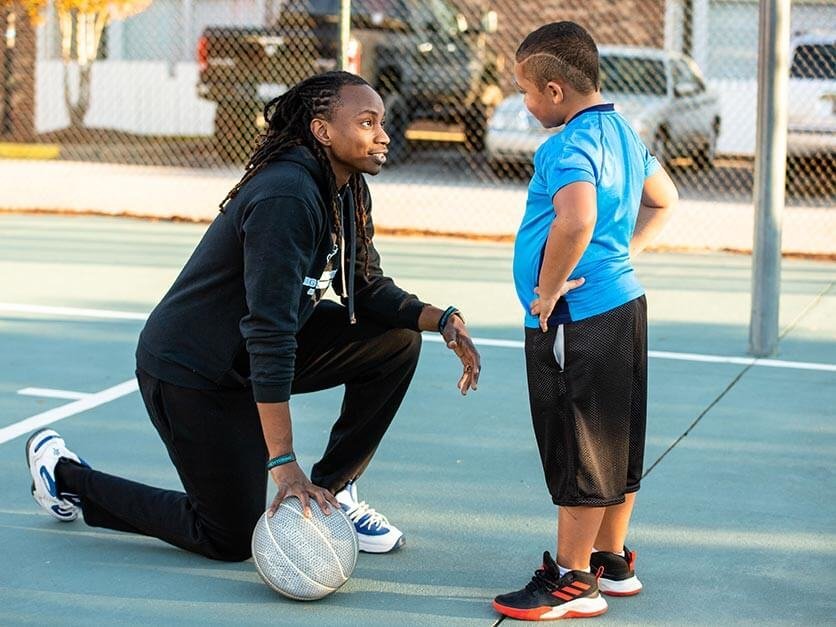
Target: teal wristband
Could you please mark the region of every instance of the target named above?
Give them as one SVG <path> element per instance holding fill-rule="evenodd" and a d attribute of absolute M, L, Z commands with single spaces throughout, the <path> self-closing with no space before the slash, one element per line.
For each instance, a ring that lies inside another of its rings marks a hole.
<path fill-rule="evenodd" d="M 438 323 L 438 329 L 439 333 L 442 333 L 444 328 L 449 320 L 453 315 L 456 315 L 463 320 L 460 311 L 454 306 L 449 306 L 443 313 Z"/>
<path fill-rule="evenodd" d="M 296 460 L 296 455 L 292 452 L 283 455 L 272 458 L 267 462 L 267 470 L 270 470 L 276 467 L 292 462 Z"/>

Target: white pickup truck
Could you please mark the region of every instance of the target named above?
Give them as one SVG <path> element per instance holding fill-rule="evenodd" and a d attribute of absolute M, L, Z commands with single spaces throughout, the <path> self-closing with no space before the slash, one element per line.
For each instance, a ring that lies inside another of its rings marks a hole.
<path fill-rule="evenodd" d="M 832 162 L 836 156 L 836 32 L 824 33 L 807 33 L 793 38 L 790 51 L 791 57 L 788 105 L 788 140 L 787 149 L 789 157 L 804 158 L 821 158 Z"/>

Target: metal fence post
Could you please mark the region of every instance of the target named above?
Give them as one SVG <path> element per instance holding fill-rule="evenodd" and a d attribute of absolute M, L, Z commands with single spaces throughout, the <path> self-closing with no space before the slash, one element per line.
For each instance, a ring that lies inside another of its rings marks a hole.
<path fill-rule="evenodd" d="M 782 215 L 785 199 L 785 182 L 786 170 L 788 65 L 790 26 L 790 0 L 760 0 L 759 15 L 759 37 L 757 127 L 754 181 L 755 221 L 752 266 L 752 298 L 749 339 L 749 352 L 756 356 L 766 356 L 774 353 L 777 347 L 779 323 Z"/>
<path fill-rule="evenodd" d="M 350 33 L 351 0 L 341 0 L 340 5 L 340 70 L 348 71 L 348 61 Z"/>

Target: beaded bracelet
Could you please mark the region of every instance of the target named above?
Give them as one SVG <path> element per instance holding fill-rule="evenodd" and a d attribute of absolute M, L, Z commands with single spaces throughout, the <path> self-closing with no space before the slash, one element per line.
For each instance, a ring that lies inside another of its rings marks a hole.
<path fill-rule="evenodd" d="M 294 453 L 291 452 L 286 454 L 272 458 L 267 462 L 267 470 L 270 470 L 276 467 L 295 461 L 296 457 Z"/>

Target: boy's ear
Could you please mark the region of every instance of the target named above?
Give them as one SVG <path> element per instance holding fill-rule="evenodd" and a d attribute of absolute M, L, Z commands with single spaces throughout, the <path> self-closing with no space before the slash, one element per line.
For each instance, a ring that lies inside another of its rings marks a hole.
<path fill-rule="evenodd" d="M 554 104 L 561 104 L 565 97 L 565 93 L 562 87 L 559 83 L 552 81 L 547 83 L 545 88 L 545 92 L 549 97 Z"/>
<path fill-rule="evenodd" d="M 310 129 L 315 139 L 324 146 L 331 146 L 331 141 L 328 126 L 326 121 L 320 118 L 315 118 L 311 120 Z"/>

